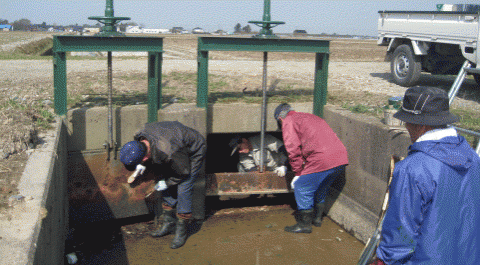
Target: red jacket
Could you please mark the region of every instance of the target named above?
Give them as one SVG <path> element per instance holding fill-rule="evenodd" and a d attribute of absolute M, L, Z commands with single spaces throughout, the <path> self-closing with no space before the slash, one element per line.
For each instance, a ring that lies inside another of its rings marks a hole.
<path fill-rule="evenodd" d="M 282 125 L 282 132 L 285 147 L 288 153 L 290 165 L 296 176 L 298 176 L 325 171 L 339 166 L 348 164 L 347 150 L 343 144 L 325 120 L 313 114 L 292 111 L 291 110 L 283 120 Z"/>

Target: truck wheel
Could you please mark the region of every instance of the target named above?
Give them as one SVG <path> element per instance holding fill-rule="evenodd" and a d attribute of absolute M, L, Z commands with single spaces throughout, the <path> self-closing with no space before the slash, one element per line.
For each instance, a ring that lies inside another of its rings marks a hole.
<path fill-rule="evenodd" d="M 418 81 L 420 77 L 421 71 L 421 62 L 420 57 L 415 55 L 412 49 L 409 45 L 404 44 L 399 46 L 395 49 L 391 63 L 391 71 L 395 83 L 401 86 L 407 87 L 414 86 Z"/>

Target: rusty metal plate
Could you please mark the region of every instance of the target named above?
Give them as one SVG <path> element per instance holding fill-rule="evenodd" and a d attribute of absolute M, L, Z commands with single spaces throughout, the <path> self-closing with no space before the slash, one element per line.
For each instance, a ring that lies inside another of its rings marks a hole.
<path fill-rule="evenodd" d="M 271 172 L 262 173 L 256 172 L 249 173 L 223 173 L 207 174 L 206 180 L 206 185 L 207 195 L 237 195 L 260 194 L 265 194 L 284 193 L 293 192 L 290 188 L 290 183 L 294 176 L 294 174 L 290 172 L 284 177 L 278 177 L 275 173 Z"/>
<path fill-rule="evenodd" d="M 122 218 L 140 215 L 149 213 L 145 200 L 145 196 L 153 191 L 154 183 L 154 176 L 148 172 L 141 178 L 131 184 L 127 184 L 127 179 L 131 172 L 126 170 L 121 162 L 117 160 L 113 160 L 107 161 L 107 155 L 105 151 L 104 153 L 98 153 L 70 154 L 69 160 L 68 181 L 68 192 L 70 203 L 74 208 L 94 208 L 87 210 L 95 212 L 95 208 L 103 211 L 107 209 L 112 212 L 103 214 L 107 216 L 112 215 L 116 218 Z M 99 204 L 108 204 L 103 206 Z"/>
<path fill-rule="evenodd" d="M 148 214 L 151 210 L 150 206 L 156 203 L 158 196 L 148 196 L 154 192 L 155 176 L 147 169 L 144 175 L 131 184 L 126 183 L 128 178 L 132 172 L 126 170 L 120 161 L 113 159 L 107 162 L 107 153 L 69 153 L 68 168 L 68 192 L 70 205 L 77 210 L 78 215 L 94 221 L 113 218 L 124 218 Z M 206 195 L 240 195 L 286 193 L 291 192 L 290 183 L 294 176 L 290 171 L 283 179 L 271 172 L 265 173 L 238 173 L 222 173 L 206 174 Z"/>

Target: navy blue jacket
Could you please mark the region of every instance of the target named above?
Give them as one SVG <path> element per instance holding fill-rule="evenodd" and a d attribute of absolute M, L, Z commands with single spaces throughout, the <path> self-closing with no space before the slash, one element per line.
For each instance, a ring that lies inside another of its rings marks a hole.
<path fill-rule="evenodd" d="M 165 178 L 168 186 L 174 185 L 179 183 L 190 176 L 198 174 L 201 170 L 206 154 L 206 143 L 204 138 L 199 132 L 176 121 L 165 121 L 163 122 L 147 123 L 144 128 L 139 131 L 134 137 L 135 140 L 140 140 L 144 138 L 150 143 L 151 147 L 152 162 L 157 165 L 158 172 Z"/>

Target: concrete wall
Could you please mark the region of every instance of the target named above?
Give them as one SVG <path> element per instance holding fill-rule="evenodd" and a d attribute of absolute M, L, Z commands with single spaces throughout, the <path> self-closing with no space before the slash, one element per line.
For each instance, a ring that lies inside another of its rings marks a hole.
<path fill-rule="evenodd" d="M 0 220 L 0 264 L 64 264 L 64 245 L 68 219 L 68 205 L 66 185 L 67 154 L 66 149 L 67 132 L 65 124 L 59 118 L 55 125 L 55 129 L 39 137 L 42 142 L 30 156 L 18 186 L 19 193 L 22 197 L 13 207 L 8 210 L 10 217 L 8 221 Z"/>
<path fill-rule="evenodd" d="M 102 149 L 107 137 L 107 108 L 74 109 L 67 114 L 67 125 L 61 120 L 57 121 L 55 130 L 41 137 L 44 141 L 31 155 L 18 188 L 24 199 L 9 210 L 12 218 L 8 221 L 0 220 L 1 229 L 0 234 L 0 264 L 62 264 L 65 238 L 68 221 L 68 205 L 66 185 L 67 166 L 67 151 L 80 151 Z M 391 155 L 405 156 L 410 141 L 405 129 L 384 126 L 378 119 L 357 114 L 332 106 L 325 106 L 324 117 L 345 145 L 349 153 L 349 165 L 344 176 L 336 181 L 328 199 L 329 216 L 365 243 L 372 233 L 376 224 L 385 193 Z M 215 133 L 260 132 L 261 108 L 260 104 L 217 104 L 210 106 L 208 113 L 192 104 L 173 104 L 159 111 L 159 120 L 177 120 L 199 131 L 205 135 Z M 147 121 L 147 106 L 130 106 L 115 109 L 114 122 L 114 138 L 120 146 L 131 139 L 137 128 Z M 277 131 L 277 125 L 272 116 L 273 111 L 277 104 L 269 104 L 267 111 L 267 131 Z M 296 111 L 312 112 L 313 103 L 291 104 Z"/>
<path fill-rule="evenodd" d="M 95 108 L 86 108 L 71 110 L 67 114 L 69 138 L 68 151 L 82 151 L 87 150 L 104 149 L 103 144 L 108 140 L 108 113 L 106 107 L 97 107 Z M 136 106 L 118 107 L 113 110 L 113 138 L 118 144 L 119 148 L 127 142 L 133 140 L 133 136 L 138 129 L 147 121 L 147 105 L 138 105 Z M 205 120 L 206 120 L 206 112 L 202 109 L 196 108 L 195 104 L 174 104 L 164 108 L 158 112 L 158 121 L 178 121 L 197 130 L 205 136 L 207 132 Z"/>
<path fill-rule="evenodd" d="M 389 127 L 376 118 L 361 115 L 333 106 L 326 106 L 324 110 L 324 117 L 345 145 L 348 151 L 350 164 L 347 168 L 345 177 L 337 181 L 329 199 L 330 204 L 329 215 L 333 220 L 340 224 L 362 241 L 366 242 L 374 230 L 384 197 L 391 155 L 406 156 L 407 148 L 410 143 L 408 135 L 403 128 Z M 261 104 L 216 104 L 209 106 L 208 112 L 198 108 L 193 104 L 173 104 L 165 107 L 159 111 L 159 120 L 178 120 L 186 125 L 196 129 L 205 135 L 215 133 L 260 132 L 261 118 Z M 107 108 L 97 108 L 73 110 L 68 113 L 69 143 L 69 151 L 76 151 L 102 149 L 107 137 Z M 147 106 L 129 106 L 115 109 L 114 122 L 114 137 L 120 147 L 125 143 L 131 140 L 134 133 L 141 125 L 147 121 Z M 267 132 L 277 131 L 277 124 L 273 117 L 273 112 L 278 103 L 272 103 L 267 106 Z M 312 113 L 313 102 L 292 104 L 293 108 L 297 111 Z"/>

